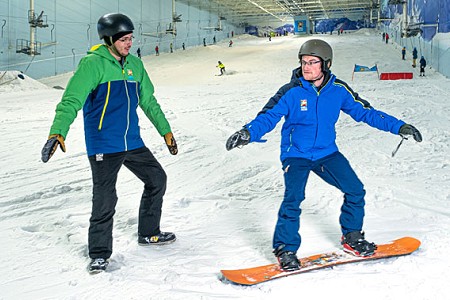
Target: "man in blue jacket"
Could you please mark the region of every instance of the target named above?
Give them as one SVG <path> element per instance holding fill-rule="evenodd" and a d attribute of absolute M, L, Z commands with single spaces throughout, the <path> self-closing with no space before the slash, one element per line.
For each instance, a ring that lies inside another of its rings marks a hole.
<path fill-rule="evenodd" d="M 335 126 L 341 111 L 348 114 L 357 122 L 362 121 L 375 128 L 404 136 L 411 135 L 418 142 L 422 141 L 421 134 L 415 127 L 373 108 L 344 82 L 338 79 L 329 71 L 332 64 L 332 49 L 328 43 L 318 39 L 312 39 L 302 45 L 299 52 L 301 67 L 294 70 L 291 81 L 282 87 L 269 101 L 255 119 L 231 136 L 226 143 L 227 150 L 243 146 L 251 142 L 257 142 L 267 133 L 273 130 L 282 117 L 286 118 L 281 131 L 281 158 L 285 182 L 285 194 L 279 210 L 273 241 L 273 249 L 282 269 L 286 271 L 298 270 L 300 266 L 296 253 L 302 243 L 299 231 L 301 210 L 300 205 L 305 197 L 305 189 L 309 173 L 314 172 L 326 182 L 340 189 L 344 194 L 344 202 L 341 209 L 340 222 L 342 233 L 342 243 L 344 250 L 357 256 L 370 256 L 375 253 L 376 245 L 366 241 L 362 230 L 364 213 L 364 202 L 365 191 L 363 185 L 345 157 L 340 153 L 335 142 L 336 137 Z"/>

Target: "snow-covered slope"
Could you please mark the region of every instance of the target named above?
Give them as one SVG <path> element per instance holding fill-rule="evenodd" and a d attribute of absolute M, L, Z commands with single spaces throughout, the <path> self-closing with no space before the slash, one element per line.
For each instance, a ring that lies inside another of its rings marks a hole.
<path fill-rule="evenodd" d="M 3 158 L 0 163 L 0 236 L 1 250 L 0 299 L 277 299 L 283 297 L 322 299 L 347 299 L 354 296 L 369 299 L 445 299 L 448 295 L 450 224 L 450 148 L 449 144 L 450 104 L 450 81 L 429 68 L 425 78 L 418 77 L 418 69 L 411 69 L 411 60 L 401 61 L 400 47 L 383 44 L 379 33 L 366 30 L 350 34 L 314 36 L 327 40 L 334 48 L 333 72 L 375 107 L 415 125 L 423 134 L 424 142 L 405 141 L 394 159 L 390 154 L 400 141 L 399 137 L 359 124 L 343 113 L 337 126 L 338 144 L 364 183 L 367 191 L 365 229 L 368 240 L 382 243 L 404 236 L 414 236 L 422 241 L 422 247 L 410 256 L 343 266 L 290 277 L 251 287 L 244 287 L 222 283 L 219 279 L 219 270 L 254 266 L 274 262 L 271 243 L 277 213 L 284 191 L 279 155 L 280 125 L 267 135 L 268 143 L 251 145 L 227 152 L 224 144 L 228 136 L 252 119 L 279 87 L 290 79 L 292 69 L 298 65 L 297 50 L 308 37 L 281 37 L 268 40 L 244 36 L 236 39 L 232 48 L 225 43 L 143 58 L 156 90 L 156 95 L 171 124 L 179 146 L 179 154 L 171 157 L 162 139 L 142 113 L 141 132 L 147 145 L 165 168 L 169 180 L 163 208 L 162 229 L 177 233 L 178 241 L 163 247 L 138 247 L 136 240 L 138 205 L 143 186 L 125 167 L 121 170 L 117 186 L 119 199 L 114 228 L 114 251 L 109 272 L 93 276 L 87 274 L 87 234 L 91 205 L 91 174 L 85 151 L 81 111 L 66 140 L 67 153 L 57 152 L 47 165 L 40 161 L 40 151 L 46 140 L 56 106 L 63 91 L 42 86 L 65 86 L 70 75 L 44 79 L 39 84 L 28 77 L 0 87 L 0 149 Z M 302 208 L 301 231 L 303 243 L 297 255 L 305 256 L 339 247 L 340 232 L 338 218 L 343 195 L 311 174 Z M 353 64 L 369 66 L 377 64 L 381 72 L 413 71 L 414 80 L 378 81 L 376 73 L 356 73 L 352 82 Z M 228 76 L 218 77 L 217 60 L 225 64 Z"/>

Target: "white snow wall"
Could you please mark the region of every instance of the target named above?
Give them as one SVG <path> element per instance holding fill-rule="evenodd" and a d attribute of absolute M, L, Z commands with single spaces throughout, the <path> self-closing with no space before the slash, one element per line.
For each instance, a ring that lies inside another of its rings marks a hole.
<path fill-rule="evenodd" d="M 140 47 L 142 55 L 154 54 L 154 49 L 157 44 L 162 52 L 168 52 L 170 43 L 172 43 L 175 51 L 181 48 L 184 42 L 186 47 L 203 44 L 204 37 L 209 45 L 215 36 L 217 42 L 224 39 L 228 39 L 232 31 L 235 35 L 243 32 L 238 26 L 226 20 L 221 21 L 222 32 L 204 28 L 212 28 L 218 25 L 220 10 L 211 4 L 199 8 L 188 4 L 176 1 L 175 6 L 176 15 L 181 15 L 182 22 L 176 22 L 176 35 L 165 33 L 172 22 L 172 0 L 85 0 L 69 1 L 47 0 L 34 0 L 34 9 L 37 16 L 43 11 L 43 20 L 49 27 L 36 29 L 35 40 L 41 43 L 40 55 L 34 56 L 16 52 L 17 47 L 16 42 L 21 39 L 30 40 L 30 27 L 28 21 L 28 12 L 30 8 L 30 0 L 0 0 L 0 23 L 1 29 L 0 42 L 0 70 L 19 70 L 34 78 L 41 78 L 69 72 L 75 70 L 79 61 L 93 45 L 101 43 L 98 37 L 96 25 L 99 17 L 107 13 L 118 12 L 128 15 L 132 20 L 135 26 L 135 40 L 132 50 L 133 55 Z"/>

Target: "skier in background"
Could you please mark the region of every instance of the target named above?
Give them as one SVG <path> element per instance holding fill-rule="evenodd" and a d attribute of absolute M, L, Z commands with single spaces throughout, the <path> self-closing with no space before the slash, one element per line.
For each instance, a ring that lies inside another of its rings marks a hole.
<path fill-rule="evenodd" d="M 141 50 L 139 47 L 137 50 L 137 54 L 138 58 L 141 58 Z"/>
<path fill-rule="evenodd" d="M 420 75 L 418 76 L 425 76 L 426 61 L 424 57 L 425 56 L 421 56 L 420 63 L 419 61 L 420 65 Z"/>
<path fill-rule="evenodd" d="M 155 55 L 158 56 L 159 56 L 159 47 L 157 44 L 155 47 Z"/>
<path fill-rule="evenodd" d="M 412 53 L 413 62 L 412 65 L 413 68 L 417 67 L 416 66 L 416 61 L 418 57 L 418 52 L 415 46 Z"/>
<path fill-rule="evenodd" d="M 80 62 L 78 68 L 69 82 L 60 103 L 56 106 L 56 113 L 50 130 L 48 139 L 42 150 L 42 161 L 47 162 L 59 146 L 65 153 L 65 142 L 70 126 L 75 119 L 79 110 L 83 109 L 87 153 L 92 173 L 93 187 L 92 207 L 88 237 L 88 253 L 91 260 L 88 266 L 89 273 L 96 273 L 106 270 L 113 247 L 113 218 L 117 201 L 116 184 L 119 170 L 123 164 L 144 183 L 144 190 L 140 202 L 137 230 L 138 244 L 144 246 L 165 244 L 175 241 L 175 233 L 160 231 L 161 209 L 166 188 L 167 176 L 163 168 L 141 139 L 137 107 L 141 108 L 163 138 L 171 154 L 176 155 L 178 150 L 171 128 L 153 93 L 154 89 L 141 60 L 130 54 L 134 25 L 128 17 L 118 12 L 102 16 L 98 21 L 97 29 L 100 39 L 104 39 L 105 44 L 94 46 Z"/>
<path fill-rule="evenodd" d="M 263 142 L 262 137 L 273 129 L 283 117 L 284 122 L 281 132 L 281 160 L 284 173 L 285 188 L 284 197 L 279 210 L 272 246 L 282 269 L 286 271 L 299 270 L 301 266 L 296 254 L 302 242 L 299 234 L 301 209 L 300 204 L 304 200 L 306 184 L 311 170 L 327 183 L 339 189 L 344 195 L 344 201 L 341 209 L 340 222 L 342 234 L 341 242 L 345 251 L 357 256 L 373 256 L 377 248 L 375 244 L 367 241 L 362 230 L 364 217 L 365 193 L 364 187 L 348 161 L 337 148 L 335 126 L 341 111 L 349 115 L 358 122 L 362 121 L 375 128 L 404 136 L 411 135 L 418 142 L 422 142 L 422 136 L 415 127 L 372 107 L 369 102 L 361 98 L 343 81 L 338 79 L 330 70 L 333 60 L 332 48 L 324 40 L 312 39 L 301 45 L 298 56 L 301 66 L 295 69 L 290 82 L 279 89 L 258 114 L 256 118 L 247 124 L 240 130 L 230 136 L 226 143 L 227 150 L 246 145 L 252 142 Z"/>
<path fill-rule="evenodd" d="M 406 49 L 407 48 L 403 47 L 401 52 L 402 56 L 402 60 L 405 60 L 406 53 Z"/>
<path fill-rule="evenodd" d="M 223 63 L 220 61 L 218 61 L 218 65 L 215 67 L 219 68 L 220 72 L 220 75 L 218 76 L 224 75 L 225 71 L 225 67 Z"/>

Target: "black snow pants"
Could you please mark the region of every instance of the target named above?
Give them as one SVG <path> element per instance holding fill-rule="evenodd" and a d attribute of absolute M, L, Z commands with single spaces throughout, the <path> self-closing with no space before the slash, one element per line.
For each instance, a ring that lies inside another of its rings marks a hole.
<path fill-rule="evenodd" d="M 162 203 L 166 188 L 167 178 L 166 174 L 162 167 L 147 147 L 143 147 L 135 150 L 117 153 L 100 155 L 94 155 L 89 157 L 92 172 L 93 188 L 92 210 L 91 214 L 88 241 L 89 254 L 90 258 L 109 258 L 112 253 L 112 242 L 113 218 L 117 201 L 116 185 L 118 172 L 123 164 L 142 181 L 144 182 L 144 190 L 142 195 L 139 209 L 138 226 L 138 234 L 145 236 L 155 235 L 160 233 L 160 224 Z"/>

